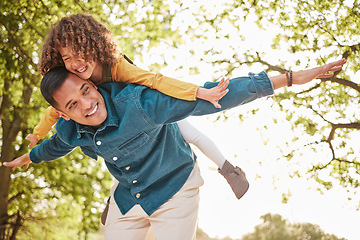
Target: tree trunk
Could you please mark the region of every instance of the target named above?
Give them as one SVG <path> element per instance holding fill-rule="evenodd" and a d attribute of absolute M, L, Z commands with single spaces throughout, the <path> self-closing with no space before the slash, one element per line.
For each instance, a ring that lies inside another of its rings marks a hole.
<path fill-rule="evenodd" d="M 23 219 L 20 212 L 19 211 L 16 215 L 16 220 L 12 228 L 12 232 L 10 237 L 9 235 L 9 240 L 16 240 L 16 235 L 18 231 L 22 225 Z"/>
<path fill-rule="evenodd" d="M 14 157 L 14 149 L 13 145 L 15 141 L 16 137 L 20 130 L 20 125 L 23 120 L 19 117 L 15 115 L 14 117 L 14 121 L 10 122 L 9 119 L 7 110 L 4 111 L 4 109 L 10 109 L 7 106 L 8 100 L 5 95 L 1 108 L 3 109 L 2 113 L 3 113 L 1 121 L 2 131 L 3 134 L 2 139 L 1 154 L 0 159 L 1 163 L 5 162 L 12 161 Z M 0 171 L 0 226 L 2 226 L 0 229 L 0 235 L 5 234 L 6 228 L 5 226 L 8 222 L 8 204 L 10 184 L 11 180 L 10 176 L 12 172 L 12 169 L 1 164 Z"/>
<path fill-rule="evenodd" d="M 8 222 L 8 199 L 10 184 L 10 177 L 12 170 L 11 168 L 6 167 L 2 165 L 0 168 L 0 236 L 5 236 L 6 226 Z M 6 144 L 3 144 L 2 149 L 2 151 L 1 162 L 12 160 L 11 159 L 8 155 L 4 149 L 6 149 Z"/>

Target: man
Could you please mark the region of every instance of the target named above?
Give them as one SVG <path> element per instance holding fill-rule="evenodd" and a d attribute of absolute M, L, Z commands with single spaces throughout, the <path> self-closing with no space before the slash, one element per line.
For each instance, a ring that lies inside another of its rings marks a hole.
<path fill-rule="evenodd" d="M 41 84 L 41 90 L 44 97 L 58 112 L 62 118 L 57 123 L 58 133 L 36 147 L 29 153 L 5 165 L 11 167 L 28 166 L 31 161 L 36 163 L 52 160 L 70 153 L 78 145 L 86 155 L 96 159 L 98 155 L 103 157 L 110 172 L 120 183 L 112 190 L 109 214 L 106 223 L 106 238 L 111 239 L 146 239 L 150 225 L 157 239 L 195 239 L 199 196 L 198 189 L 203 183 L 195 162 L 196 158 L 189 146 L 182 138 L 175 122 L 192 115 L 202 115 L 219 112 L 211 103 L 200 100 L 193 102 L 175 99 L 145 87 L 121 83 L 102 84 L 98 90 L 92 82 L 85 81 L 70 73 L 63 66 L 47 72 Z M 306 83 L 315 78 L 328 77 L 332 75 L 325 72 L 340 70 L 345 61 L 344 59 L 323 66 L 295 73 L 285 74 L 270 78 L 263 72 L 257 75 L 251 74 L 247 77 L 238 78 L 228 81 L 221 81 L 218 86 L 224 89 L 228 87 L 230 91 L 221 101 L 222 111 L 274 93 L 273 90 L 287 85 Z M 207 83 L 204 87 L 213 87 L 218 83 Z"/>

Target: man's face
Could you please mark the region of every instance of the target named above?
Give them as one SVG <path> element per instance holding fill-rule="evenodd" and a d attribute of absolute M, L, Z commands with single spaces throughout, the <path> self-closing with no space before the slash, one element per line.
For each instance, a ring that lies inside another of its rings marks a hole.
<path fill-rule="evenodd" d="M 104 100 L 101 94 L 97 90 L 96 86 L 92 82 L 84 80 L 73 74 L 69 73 L 67 78 L 57 91 L 53 95 L 54 100 L 58 103 L 57 109 L 60 116 L 67 120 L 71 119 L 81 124 L 96 127 L 100 126 L 107 118 L 107 112 Z"/>

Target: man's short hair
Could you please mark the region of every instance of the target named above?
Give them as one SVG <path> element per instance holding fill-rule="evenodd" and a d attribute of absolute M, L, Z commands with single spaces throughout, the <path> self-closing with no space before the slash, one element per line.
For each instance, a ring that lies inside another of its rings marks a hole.
<path fill-rule="evenodd" d="M 57 108 L 58 104 L 53 97 L 53 95 L 60 87 L 64 82 L 70 73 L 64 66 L 60 66 L 52 69 L 47 72 L 44 76 L 41 82 L 40 86 L 41 92 L 46 101 L 55 108 Z"/>

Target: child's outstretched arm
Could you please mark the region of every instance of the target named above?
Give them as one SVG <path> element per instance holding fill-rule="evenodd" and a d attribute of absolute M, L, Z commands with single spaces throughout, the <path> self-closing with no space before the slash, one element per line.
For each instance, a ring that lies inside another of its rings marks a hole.
<path fill-rule="evenodd" d="M 59 117 L 54 108 L 50 106 L 46 109 L 45 113 L 40 121 L 34 129 L 33 134 L 29 134 L 25 139 L 29 141 L 31 143 L 27 146 L 30 148 L 34 146 L 38 141 L 40 139 L 44 138 L 49 132 L 57 121 Z"/>
<path fill-rule="evenodd" d="M 155 74 L 148 71 L 142 69 L 130 63 L 122 55 L 119 60 L 116 64 L 112 66 L 111 71 L 113 81 L 118 82 L 125 82 L 134 83 L 147 86 L 151 88 L 155 89 L 165 94 L 176 98 L 190 101 L 194 101 L 198 98 L 211 102 L 215 107 L 220 108 L 218 101 L 228 92 L 226 88 L 227 86 L 226 82 L 219 86 L 209 89 L 202 88 L 194 84 L 167 77 L 159 73 Z"/>

